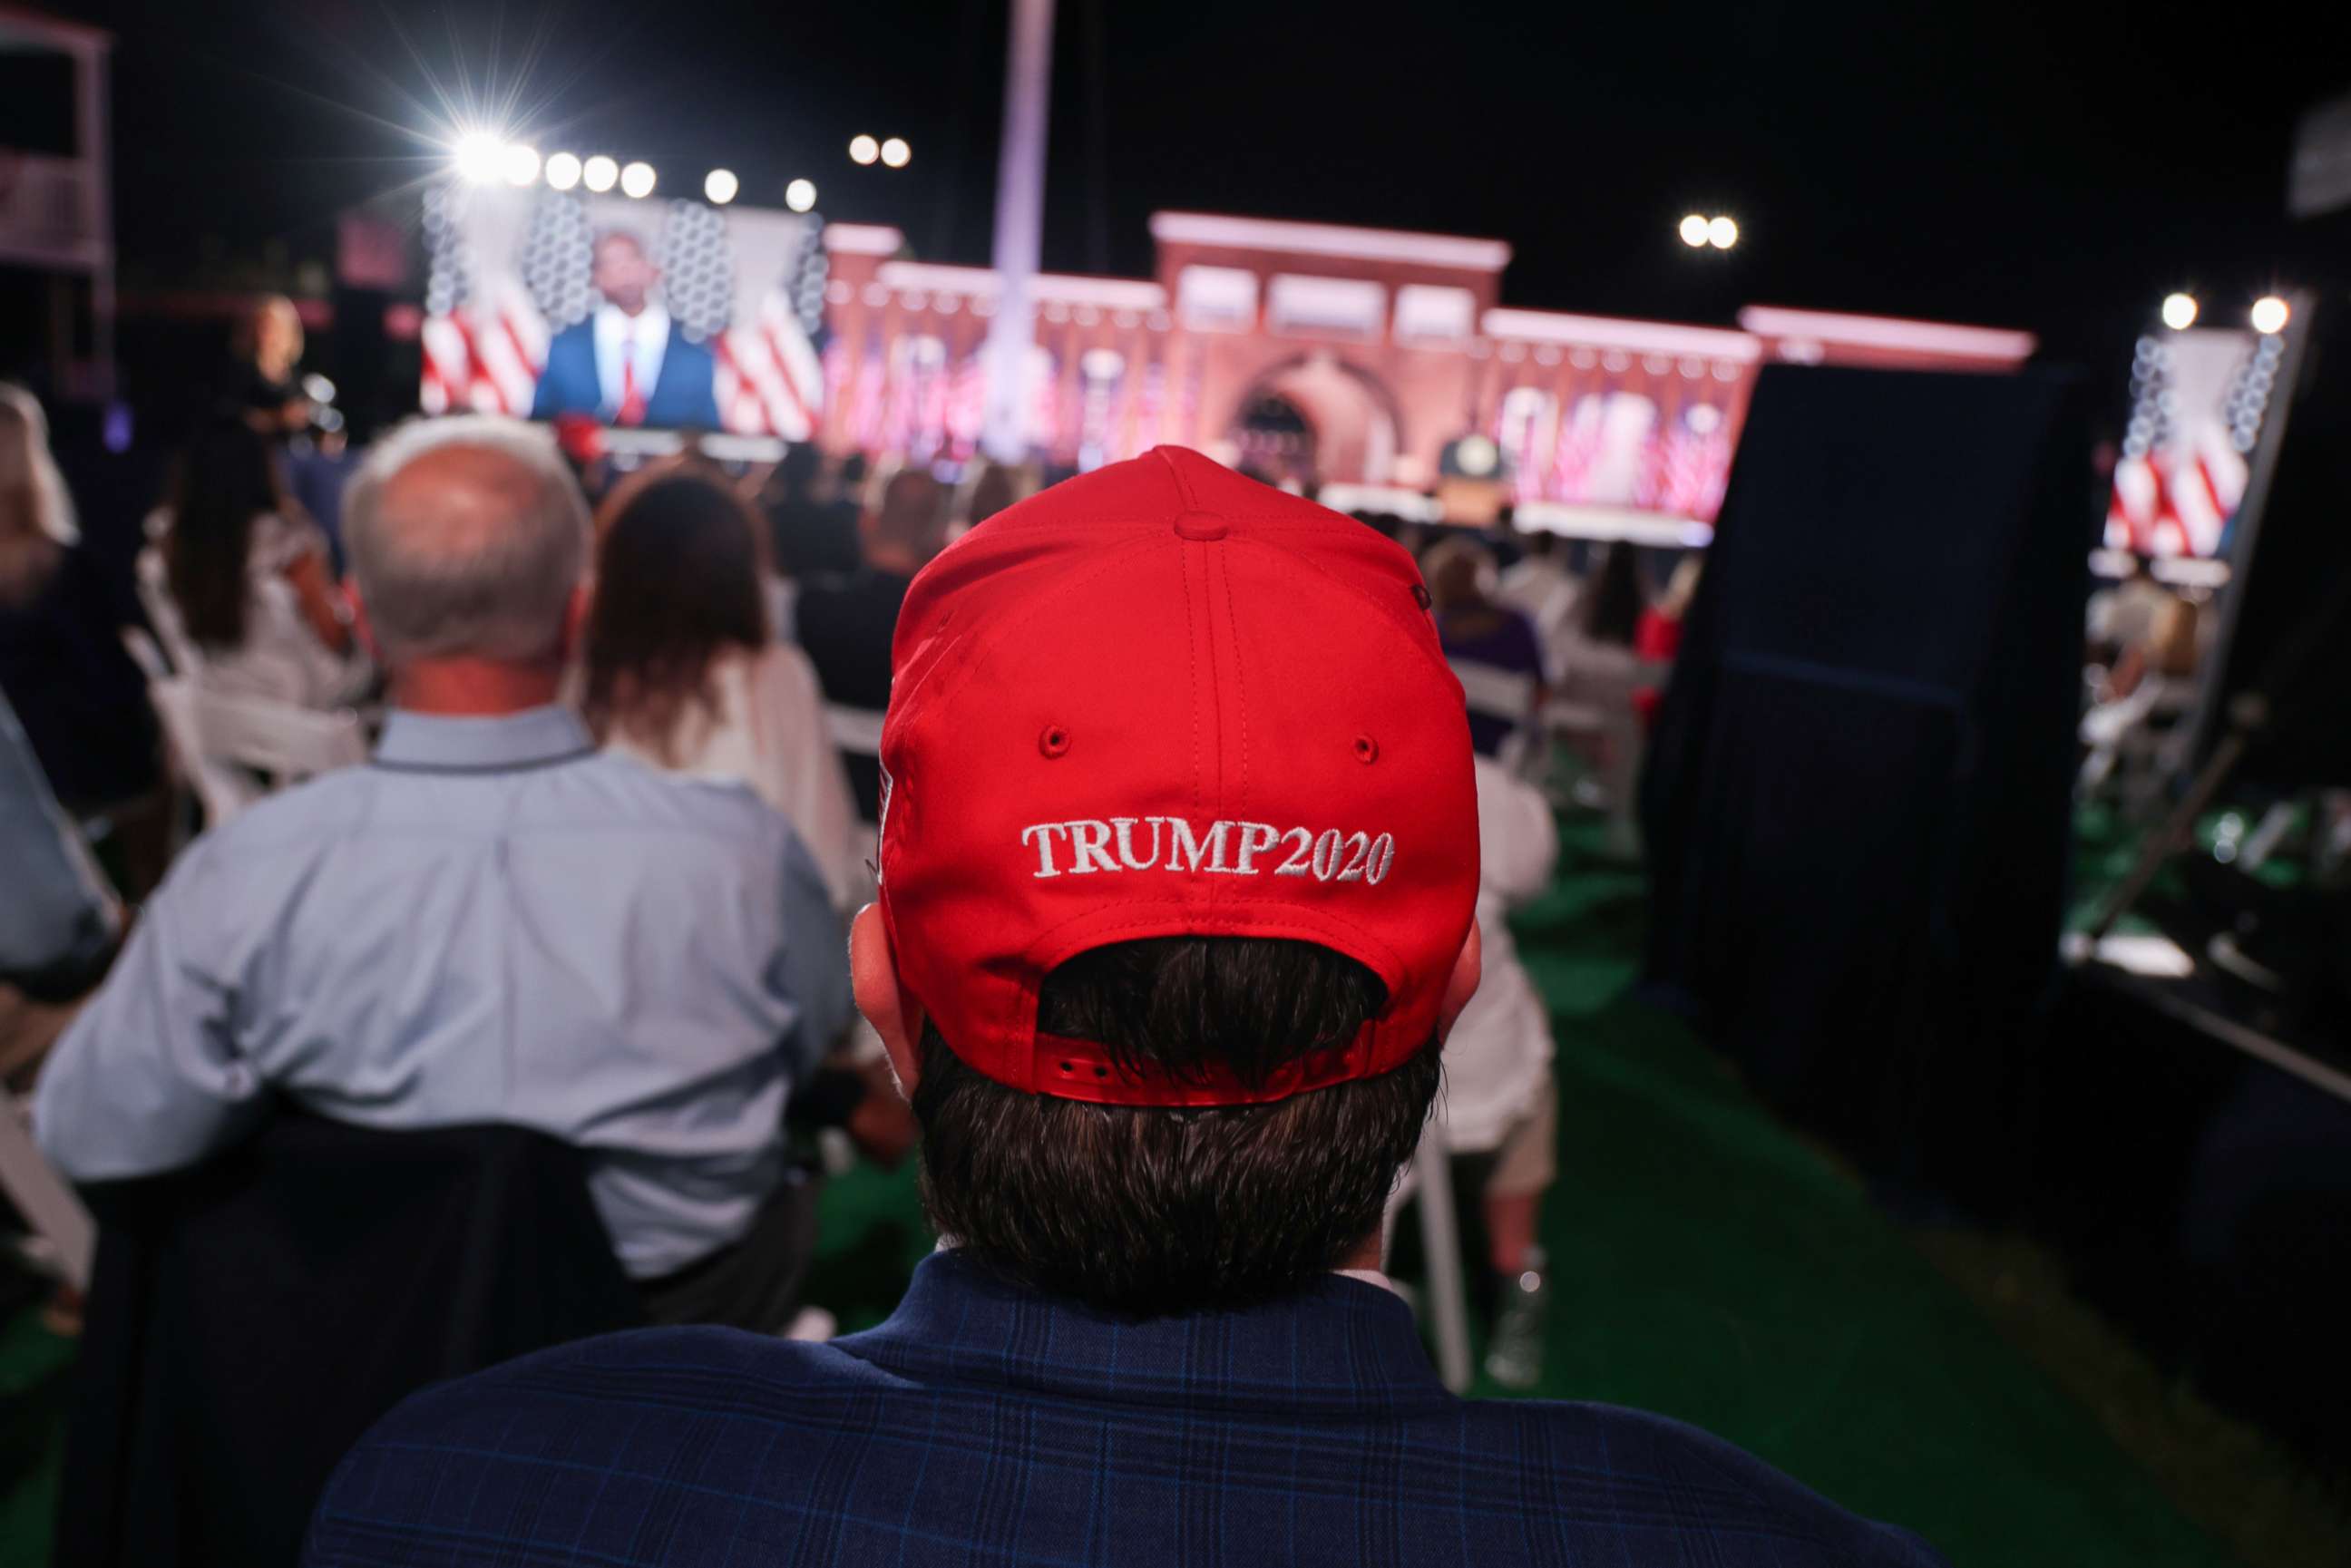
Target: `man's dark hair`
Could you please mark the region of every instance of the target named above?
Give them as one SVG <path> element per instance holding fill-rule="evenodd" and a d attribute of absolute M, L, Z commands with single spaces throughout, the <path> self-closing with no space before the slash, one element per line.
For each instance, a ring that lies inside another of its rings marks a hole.
<path fill-rule="evenodd" d="M 1397 1171 L 1413 1155 L 1440 1078 L 1436 1039 L 1397 1070 L 1261 1104 L 1196 1109 L 1106 1106 L 1019 1092 L 971 1069 L 926 1025 L 912 1105 L 923 1130 L 923 1197 L 935 1227 L 971 1259 L 1019 1283 L 1138 1317 L 1257 1303 L 1295 1291 L 1343 1263 L 1377 1228 Z M 1144 1066 L 1186 1082 L 1214 1062 L 1252 1086 L 1286 1063 L 1345 1042 L 1385 1004 L 1384 988 L 1364 965 L 1315 945 L 1276 939 L 1179 936 L 1113 945 L 1079 955 L 1047 976 L 1040 995 L 1039 1030 L 1101 1043 L 1123 1067 Z"/>

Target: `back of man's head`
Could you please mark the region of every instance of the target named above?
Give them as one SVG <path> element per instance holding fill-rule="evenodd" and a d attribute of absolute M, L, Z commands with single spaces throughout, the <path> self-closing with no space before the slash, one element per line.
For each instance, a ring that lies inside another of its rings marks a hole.
<path fill-rule="evenodd" d="M 881 486 L 879 497 L 865 522 L 867 537 L 878 554 L 886 554 L 895 560 L 919 565 L 935 555 L 944 543 L 946 523 L 946 491 L 925 469 L 909 465 L 892 474 Z"/>
<path fill-rule="evenodd" d="M 1438 1080 L 1440 1033 L 1476 983 L 1477 809 L 1463 697 L 1444 663 L 1410 558 L 1350 519 L 1242 479 L 1191 453 L 1164 448 L 1021 502 L 956 542 L 914 581 L 897 625 L 893 706 L 884 732 L 881 902 L 861 918 L 852 948 L 860 998 L 907 1081 L 924 1129 L 924 1192 L 935 1226 L 968 1256 L 1018 1281 L 1114 1312 L 1144 1315 L 1247 1304 L 1287 1293 L 1375 1248 L 1384 1201 L 1417 1141 Z"/>
<path fill-rule="evenodd" d="M 587 558 L 588 513 L 577 486 L 548 432 L 516 422 L 478 415 L 410 422 L 391 433 L 370 452 L 346 494 L 344 531 L 354 577 L 379 650 L 394 669 L 428 660 L 459 657 L 533 665 L 559 658 Z"/>

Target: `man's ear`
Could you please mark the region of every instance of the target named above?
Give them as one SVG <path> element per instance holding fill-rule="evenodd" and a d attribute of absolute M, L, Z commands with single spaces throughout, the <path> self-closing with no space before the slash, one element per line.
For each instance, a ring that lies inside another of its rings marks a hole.
<path fill-rule="evenodd" d="M 1440 1005 L 1438 1033 L 1440 1040 L 1447 1036 L 1479 988 L 1482 977 L 1482 941 L 1479 930 L 1473 920 L 1447 981 Z"/>
<path fill-rule="evenodd" d="M 869 904 L 855 917 L 851 929 L 850 952 L 852 988 L 857 1008 L 882 1040 L 903 1092 L 911 1097 L 918 1078 L 918 1043 L 924 1031 L 925 1017 L 921 1005 L 904 988 L 895 967 L 894 954 L 878 904 Z"/>
<path fill-rule="evenodd" d="M 561 651 L 563 662 L 569 663 L 585 648 L 590 616 L 592 611 L 594 589 L 592 581 L 584 578 L 574 587 L 566 609 L 563 624 Z"/>
<path fill-rule="evenodd" d="M 374 636 L 367 608 L 355 576 L 346 575 L 341 585 L 341 591 L 350 613 L 353 633 L 359 644 L 381 669 L 384 663 L 381 648 Z"/>

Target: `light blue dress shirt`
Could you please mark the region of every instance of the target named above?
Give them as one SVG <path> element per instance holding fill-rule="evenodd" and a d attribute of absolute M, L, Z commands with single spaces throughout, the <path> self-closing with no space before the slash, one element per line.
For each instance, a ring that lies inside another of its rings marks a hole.
<path fill-rule="evenodd" d="M 241 1135 L 277 1091 L 329 1117 L 382 1129 L 505 1121 L 547 1131 L 590 1152 L 590 1190 L 626 1270 L 639 1279 L 667 1274 L 739 1238 L 785 1174 L 782 1117 L 789 1089 L 830 1046 L 851 1015 L 843 934 L 815 866 L 787 822 L 740 785 L 669 776 L 598 750 L 574 714 L 552 706 L 490 719 L 392 714 L 373 760 L 271 798 L 191 846 L 145 911 L 107 983 L 57 1047 L 37 1087 L 35 1134 L 52 1161 L 77 1181 L 133 1176 L 185 1167 Z"/>

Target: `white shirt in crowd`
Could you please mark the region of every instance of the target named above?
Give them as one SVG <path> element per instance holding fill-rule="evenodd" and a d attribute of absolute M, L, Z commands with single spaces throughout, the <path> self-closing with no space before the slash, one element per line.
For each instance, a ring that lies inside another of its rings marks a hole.
<path fill-rule="evenodd" d="M 1556 685 L 1564 674 L 1563 656 L 1573 638 L 1574 611 L 1580 598 L 1581 583 L 1556 557 L 1530 555 L 1502 573 L 1497 591 L 1499 601 L 1529 616 L 1544 653 L 1547 680 Z"/>
<path fill-rule="evenodd" d="M 671 315 L 660 302 L 651 302 L 633 318 L 608 302 L 597 307 L 593 318 L 595 357 L 600 386 L 600 410 L 608 415 L 617 413 L 624 402 L 624 365 L 633 364 L 637 396 L 650 401 L 665 353 L 671 328 Z"/>
<path fill-rule="evenodd" d="M 1489 758 L 1475 758 L 1482 872 L 1477 910 L 1483 956 L 1483 982 L 1446 1040 L 1446 1088 L 1437 1103 L 1448 1147 L 1457 1152 L 1487 1152 L 1499 1146 L 1515 1121 L 1527 1113 L 1555 1053 L 1545 1008 L 1519 958 L 1506 919 L 1508 912 L 1538 895 L 1549 885 L 1558 853 L 1556 831 L 1548 804 L 1541 792 Z"/>
<path fill-rule="evenodd" d="M 322 643 L 303 611 L 298 593 L 286 572 L 302 555 L 315 551 L 323 558 L 326 549 L 314 524 L 263 513 L 253 520 L 247 559 L 247 589 L 243 642 L 235 648 L 199 648 L 196 678 L 204 688 L 225 695 L 261 698 L 321 710 L 350 703 L 367 687 L 372 664 L 357 647 L 339 655 Z M 141 552 L 137 567 L 145 602 L 175 612 L 162 542 L 170 527 L 167 511 L 151 516 L 146 529 L 152 543 Z"/>
<path fill-rule="evenodd" d="M 836 909 L 848 909 L 871 894 L 871 877 L 863 864 L 870 849 L 860 826 L 844 768 L 827 732 L 821 694 L 813 668 L 803 652 L 778 642 L 759 651 L 730 647 L 714 661 L 709 681 L 716 706 L 685 705 L 667 737 L 643 735 L 618 720 L 607 738 L 607 750 L 687 776 L 743 782 L 789 821 L 818 868 Z"/>

